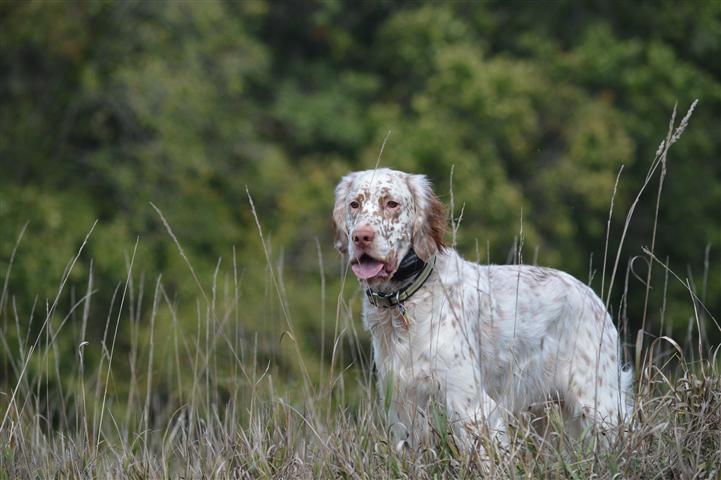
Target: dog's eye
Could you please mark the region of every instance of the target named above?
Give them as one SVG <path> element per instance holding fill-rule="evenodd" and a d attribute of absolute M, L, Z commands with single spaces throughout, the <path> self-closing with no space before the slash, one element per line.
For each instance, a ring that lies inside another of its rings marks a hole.
<path fill-rule="evenodd" d="M 360 206 L 359 202 L 355 201 L 351 201 L 350 204 L 351 209 L 356 209 L 360 207 Z"/>
<path fill-rule="evenodd" d="M 386 207 L 389 208 L 395 208 L 399 206 L 399 203 L 391 200 L 386 203 Z"/>

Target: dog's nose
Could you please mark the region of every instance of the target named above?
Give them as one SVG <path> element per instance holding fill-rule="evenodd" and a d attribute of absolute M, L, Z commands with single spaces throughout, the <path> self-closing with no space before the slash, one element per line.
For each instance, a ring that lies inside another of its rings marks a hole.
<path fill-rule="evenodd" d="M 355 245 L 360 248 L 364 248 L 368 246 L 373 240 L 375 236 L 375 233 L 373 229 L 370 225 L 365 225 L 355 229 L 353 236 L 353 240 Z"/>

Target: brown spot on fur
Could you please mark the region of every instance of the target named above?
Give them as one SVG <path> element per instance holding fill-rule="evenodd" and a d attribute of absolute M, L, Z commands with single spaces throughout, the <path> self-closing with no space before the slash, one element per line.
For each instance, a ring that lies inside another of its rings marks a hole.
<path fill-rule="evenodd" d="M 550 276 L 550 272 L 548 269 L 539 267 L 528 267 L 523 271 L 525 275 L 527 275 L 538 283 L 542 283 L 544 281 Z"/>
<path fill-rule="evenodd" d="M 592 362 L 591 358 L 589 357 L 587 353 L 582 350 L 579 350 L 579 354 L 583 362 L 590 365 Z"/>

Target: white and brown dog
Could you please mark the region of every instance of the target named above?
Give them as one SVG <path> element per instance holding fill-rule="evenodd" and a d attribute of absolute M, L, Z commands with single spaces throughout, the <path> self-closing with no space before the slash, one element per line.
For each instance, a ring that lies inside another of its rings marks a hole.
<path fill-rule="evenodd" d="M 631 372 L 620 364 L 619 335 L 601 300 L 589 287 L 566 273 L 551 269 L 521 265 L 483 266 L 463 260 L 454 250 L 444 245 L 446 214 L 426 177 L 388 169 L 378 169 L 348 174 L 338 183 L 333 217 L 336 229 L 336 248 L 348 255 L 351 269 L 366 290 L 363 312 L 364 325 L 371 333 L 380 393 L 391 392 L 391 424 L 399 444 L 416 443 L 427 431 L 427 412 L 432 401 L 443 406 L 458 439 L 468 444 L 486 427 L 498 438 L 503 438 L 505 415 L 536 409 L 549 401 L 560 400 L 572 434 L 592 425 L 609 432 L 629 415 Z"/>

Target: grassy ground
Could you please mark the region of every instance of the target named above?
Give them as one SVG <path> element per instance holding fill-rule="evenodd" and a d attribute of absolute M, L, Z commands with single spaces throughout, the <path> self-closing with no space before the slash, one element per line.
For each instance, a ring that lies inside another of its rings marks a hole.
<path fill-rule="evenodd" d="M 566 437 L 557 407 L 549 405 L 546 419 L 513 418 L 509 443 L 503 450 L 487 436 L 477 438 L 491 454 L 490 462 L 481 462 L 473 452 L 458 451 L 442 414 L 428 418 L 434 437 L 416 449 L 397 452 L 389 436 L 383 407 L 377 399 L 366 346 L 355 326 L 359 323 L 340 294 L 330 345 L 320 345 L 321 352 L 330 351 L 327 360 L 311 365 L 295 330 L 283 280 L 266 249 L 269 284 L 285 326 L 275 335 L 283 340 L 285 363 L 279 364 L 258 348 L 258 337 L 238 328 L 237 315 L 245 307 L 239 294 L 237 268 L 225 280 L 216 278 L 206 290 L 198 280 L 198 297 L 190 330 L 176 302 L 160 276 L 146 294 L 144 284 L 134 278 L 134 255 L 129 259 L 128 275 L 109 304 L 101 342 L 88 342 L 88 321 L 94 289 L 91 268 L 84 293 L 72 292 L 71 312 L 61 318 L 57 309 L 81 250 L 68 266 L 55 299 L 47 303 L 33 326 L 18 315 L 7 289 L 8 268 L 0 302 L 0 345 L 7 363 L 0 385 L 0 478 L 206 478 L 321 478 L 460 478 L 484 476 L 491 478 L 721 478 L 721 375 L 717 350 L 707 348 L 700 337 L 683 348 L 671 338 L 660 336 L 635 344 L 635 404 L 632 421 L 621 429 L 614 444 L 600 449 L 592 431 L 579 440 Z M 671 128 L 648 177 L 659 169 L 665 173 L 665 153 L 685 127 L 686 117 L 678 129 Z M 709 315 L 695 299 L 696 315 L 688 321 L 697 333 Z M 613 284 L 620 258 L 609 254 L 609 284 Z M 650 264 L 655 262 L 652 243 L 647 252 Z M 183 258 L 182 247 L 165 223 Z M 118 356 L 116 350 L 130 353 Z"/>
<path fill-rule="evenodd" d="M 0 476 L 7 478 L 65 478 L 69 477 L 130 478 L 274 477 L 289 478 L 345 477 L 358 478 L 464 478 L 484 474 L 492 478 L 593 478 L 719 478 L 721 471 L 721 379 L 718 359 L 713 357 L 686 364 L 672 339 L 659 339 L 643 352 L 636 387 L 634 418 L 609 449 L 596 448 L 591 431 L 581 440 L 566 438 L 557 408 L 549 407 L 549 420 L 537 425 L 533 419 L 519 419 L 511 430 L 511 443 L 503 453 L 487 437 L 478 438 L 494 453 L 489 466 L 469 452 L 457 451 L 441 414 L 429 419 L 436 437 L 416 450 L 395 452 L 370 376 L 347 370 L 325 372 L 326 382 L 307 382 L 300 378 L 289 387 L 278 385 L 268 366 L 259 364 L 252 348 L 242 351 L 246 338 L 232 337 L 234 330 L 224 319 L 231 310 L 210 308 L 199 320 L 197 334 L 186 338 L 152 338 L 132 345 L 130 359 L 114 358 L 116 318 L 109 317 L 104 351 L 94 371 L 84 370 L 85 347 L 79 337 L 73 364 L 60 362 L 49 331 L 41 334 L 36 344 L 11 348 L 18 353 L 13 367 L 20 379 L 13 385 L 4 382 L 0 399 L 2 410 Z M 128 391 L 116 389 L 110 365 L 125 367 L 134 371 Z M 142 320 L 154 326 L 164 288 L 157 282 L 150 317 Z M 153 378 L 157 363 L 173 363 L 168 379 Z M 232 351 L 232 360 L 221 356 L 224 351 Z"/>

